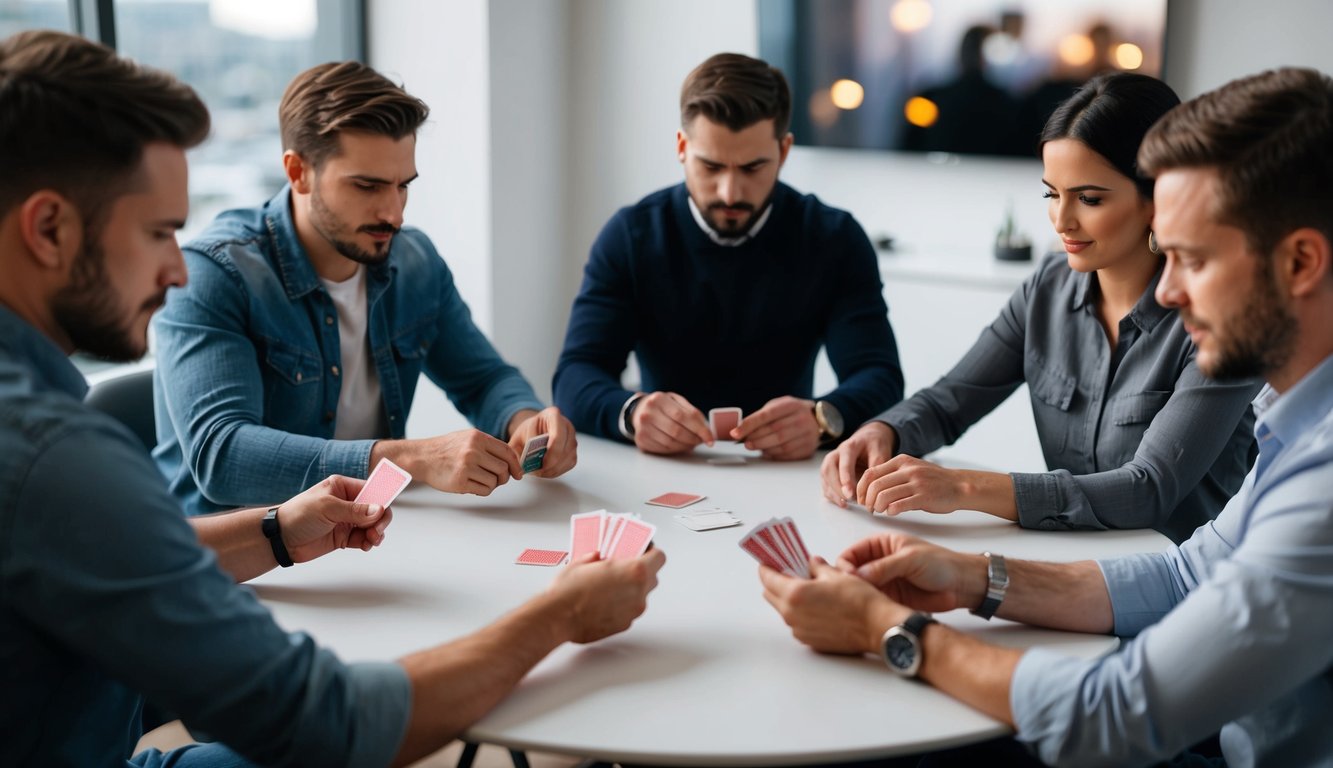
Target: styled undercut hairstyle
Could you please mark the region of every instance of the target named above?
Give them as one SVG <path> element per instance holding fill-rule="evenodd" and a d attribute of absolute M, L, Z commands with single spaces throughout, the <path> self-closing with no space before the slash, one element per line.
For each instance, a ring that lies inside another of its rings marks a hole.
<path fill-rule="evenodd" d="M 1088 81 L 1072 96 L 1060 104 L 1047 120 L 1038 144 L 1038 155 L 1047 142 L 1060 139 L 1075 139 L 1098 154 L 1120 173 L 1134 182 L 1142 197 L 1151 201 L 1153 194 L 1153 181 L 1141 171 L 1137 161 L 1139 147 L 1151 127 L 1181 101 L 1175 92 L 1162 81 L 1145 75 L 1129 73 L 1111 73 L 1098 76 Z"/>
<path fill-rule="evenodd" d="M 788 134 L 791 115 L 791 97 L 787 82 L 781 71 L 758 59 L 736 53 L 721 53 L 711 57 L 694 69 L 683 82 L 680 100 L 682 129 L 686 131 L 697 116 L 702 115 L 710 121 L 738 132 L 762 120 L 773 119 L 776 138 L 781 139 Z"/>
<path fill-rule="evenodd" d="M 339 134 L 345 132 L 378 134 L 397 140 L 415 134 L 428 117 L 429 109 L 425 103 L 365 64 L 350 61 L 321 64 L 300 73 L 288 86 L 280 103 L 279 116 L 283 150 L 293 150 L 317 169 L 339 151 Z"/>
<path fill-rule="evenodd" d="M 1151 130 L 1139 152 L 1139 163 L 1146 173 L 1155 176 L 1172 169 L 1213 168 L 1218 172 L 1220 195 L 1214 215 L 1217 221 L 1242 229 L 1252 250 L 1266 258 L 1281 239 L 1298 228 L 1313 227 L 1333 243 L 1333 78 L 1309 68 L 1282 68 L 1239 79 L 1190 101 L 1170 113 Z"/>
<path fill-rule="evenodd" d="M 165 72 L 147 68 L 116 55 L 111 49 L 77 36 L 47 30 L 20 32 L 0 42 L 0 216 L 5 214 L 37 190 L 53 189 L 77 205 L 86 225 L 93 229 L 108 205 L 133 187 L 146 145 L 162 141 L 187 150 L 206 139 L 210 126 L 209 112 L 194 90 Z"/>

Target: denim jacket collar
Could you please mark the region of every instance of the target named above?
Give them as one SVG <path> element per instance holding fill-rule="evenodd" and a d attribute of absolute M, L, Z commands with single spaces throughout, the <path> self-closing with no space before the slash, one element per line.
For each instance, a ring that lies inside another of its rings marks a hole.
<path fill-rule="evenodd" d="M 1150 333 L 1160 322 L 1174 311 L 1158 304 L 1155 298 L 1155 291 L 1163 272 L 1164 262 L 1154 274 L 1149 283 L 1127 316 L 1144 333 Z M 1074 289 L 1071 300 L 1070 309 L 1076 312 L 1082 310 L 1090 304 L 1095 294 L 1093 284 L 1095 272 L 1074 274 Z"/>
<path fill-rule="evenodd" d="M 294 301 L 321 287 L 320 279 L 311 262 L 299 238 L 295 227 L 291 204 L 291 186 L 287 184 L 263 206 L 262 212 L 264 227 L 271 242 L 274 264 L 288 297 Z M 387 259 L 380 264 L 368 266 L 367 273 L 368 281 L 367 285 L 368 295 L 372 303 L 381 295 L 389 282 L 393 259 Z"/>
<path fill-rule="evenodd" d="M 45 389 L 60 391 L 80 400 L 84 398 L 88 389 L 87 382 L 65 353 L 61 350 L 47 337 L 4 305 L 0 303 L 0 348 L 8 352 L 12 362 L 32 372 L 36 385 Z"/>

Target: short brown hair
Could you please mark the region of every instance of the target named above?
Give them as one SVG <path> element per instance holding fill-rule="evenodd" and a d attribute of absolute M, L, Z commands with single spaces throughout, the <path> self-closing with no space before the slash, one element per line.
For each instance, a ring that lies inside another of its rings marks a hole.
<path fill-rule="evenodd" d="M 70 198 L 79 207 L 86 222 L 93 222 L 104 206 L 123 193 L 139 167 L 146 144 L 163 141 L 187 150 L 205 140 L 211 125 L 207 108 L 191 88 L 165 72 L 147 68 L 118 56 L 110 49 L 77 36 L 46 30 L 21 32 L 0 42 L 0 216 L 38 189 L 51 188 Z"/>
<path fill-rule="evenodd" d="M 301 73 L 289 84 L 280 103 L 279 116 L 283 149 L 295 151 L 317 168 L 339 150 L 338 137 L 344 131 L 378 134 L 397 140 L 415 133 L 428 117 L 429 109 L 425 103 L 368 66 L 359 62 L 331 62 L 313 67 Z"/>
<path fill-rule="evenodd" d="M 682 128 L 686 130 L 697 116 L 702 115 L 711 121 L 737 132 L 765 119 L 774 120 L 775 137 L 782 139 L 789 130 L 791 111 L 791 97 L 787 82 L 781 71 L 758 59 L 736 53 L 720 53 L 709 58 L 693 70 L 684 81 L 680 99 Z"/>
<path fill-rule="evenodd" d="M 1329 191 L 1333 181 L 1333 79 L 1313 69 L 1282 68 L 1239 79 L 1181 105 L 1162 118 L 1148 133 L 1139 151 L 1138 164 L 1151 177 L 1176 168 L 1217 168 L 1222 193 L 1215 212 L 1217 220 L 1244 230 L 1250 248 L 1266 257 L 1283 237 L 1300 227 L 1315 227 L 1333 242 L 1333 197 Z"/>

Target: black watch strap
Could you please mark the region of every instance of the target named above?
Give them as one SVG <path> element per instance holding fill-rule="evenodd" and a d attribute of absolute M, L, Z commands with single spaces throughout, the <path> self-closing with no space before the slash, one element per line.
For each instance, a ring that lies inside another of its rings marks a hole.
<path fill-rule="evenodd" d="M 278 518 L 279 507 L 272 507 L 264 516 L 261 526 L 262 534 L 269 540 L 276 562 L 282 567 L 291 567 L 294 563 L 288 551 L 282 538 L 280 524 Z"/>
<path fill-rule="evenodd" d="M 902 628 L 913 634 L 919 640 L 925 627 L 933 623 L 938 623 L 930 614 L 922 612 L 915 612 L 902 623 Z"/>

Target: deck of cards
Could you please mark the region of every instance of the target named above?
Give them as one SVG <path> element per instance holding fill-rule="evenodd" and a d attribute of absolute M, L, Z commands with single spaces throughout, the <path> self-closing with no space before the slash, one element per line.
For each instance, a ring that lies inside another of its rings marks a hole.
<path fill-rule="evenodd" d="M 758 525 L 744 536 L 739 543 L 739 547 L 760 563 L 789 576 L 807 579 L 811 577 L 809 566 L 810 556 L 794 523 L 790 517 L 771 519 Z"/>
<path fill-rule="evenodd" d="M 708 508 L 674 515 L 674 519 L 683 526 L 693 531 L 700 532 L 735 526 L 741 524 L 741 520 L 730 511 L 719 508 Z"/>
<path fill-rule="evenodd" d="M 520 461 L 521 468 L 524 473 L 537 471 L 541 469 L 548 445 L 549 437 L 546 433 L 531 437 L 526 443 Z"/>
<path fill-rule="evenodd" d="M 413 476 L 386 458 L 382 458 L 370 475 L 362 489 L 355 499 L 354 503 L 376 504 L 387 508 L 410 483 Z"/>
<path fill-rule="evenodd" d="M 656 527 L 634 515 L 610 513 L 604 510 L 571 515 L 571 533 L 570 544 L 571 562 L 591 552 L 597 552 L 601 558 L 609 560 L 635 558 L 647 550 L 656 531 Z"/>

